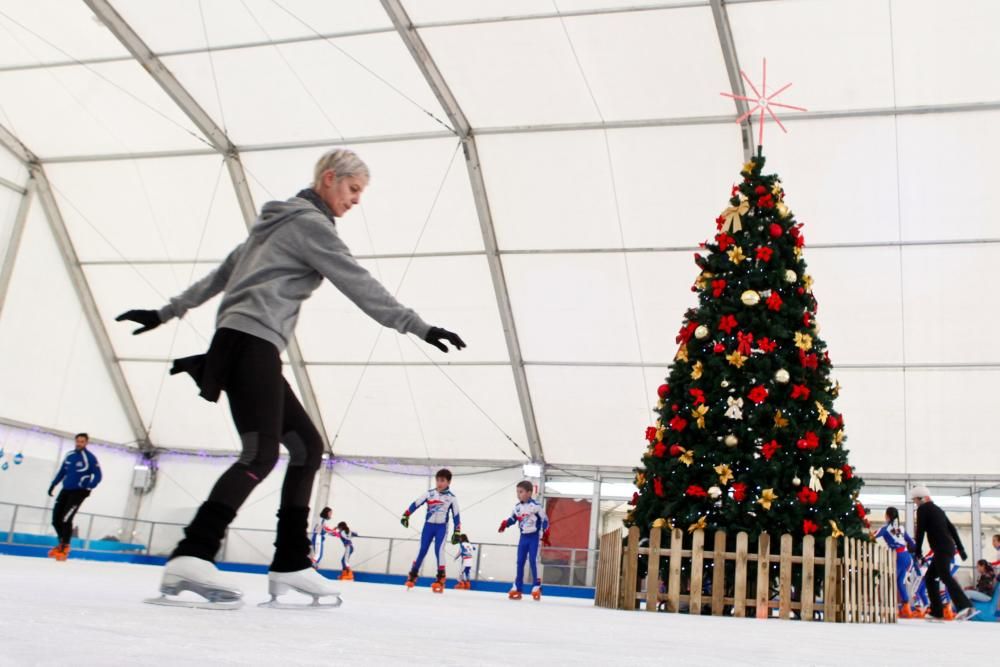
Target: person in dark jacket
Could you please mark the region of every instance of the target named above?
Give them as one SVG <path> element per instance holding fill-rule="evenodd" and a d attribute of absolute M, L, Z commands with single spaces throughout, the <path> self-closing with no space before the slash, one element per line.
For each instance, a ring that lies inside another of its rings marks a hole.
<path fill-rule="evenodd" d="M 956 609 L 955 620 L 963 620 L 971 616 L 974 611 L 968 598 L 950 572 L 953 556 L 957 552 L 963 561 L 967 559 L 967 554 L 955 528 L 946 515 L 931 499 L 929 490 L 924 485 L 912 488 L 910 495 L 917 507 L 916 514 L 915 556 L 922 561 L 922 548 L 925 534 L 934 556 L 926 575 L 926 584 L 929 595 L 930 607 L 929 615 L 932 619 L 941 620 L 945 617 L 941 596 L 940 585 L 944 584 Z"/>
<path fill-rule="evenodd" d="M 160 588 L 164 597 L 188 590 L 199 594 L 215 606 L 238 607 L 243 593 L 215 569 L 214 561 L 227 527 L 254 488 L 269 474 L 279 459 L 279 442 L 290 452 L 280 497 L 274 555 L 268 574 L 271 597 L 290 588 L 314 597 L 338 595 L 312 566 L 308 528 L 309 501 L 325 443 L 282 373 L 281 352 L 290 344 L 302 304 L 326 279 L 372 319 L 403 334 L 413 334 L 446 353 L 448 343 L 460 350 L 466 345 L 457 334 L 427 324 L 415 311 L 400 304 L 353 256 L 337 230 L 338 220 L 357 204 L 369 181 L 369 168 L 353 151 L 338 148 L 323 155 L 314 168 L 312 185 L 286 201 L 266 202 L 247 239 L 233 250 L 220 266 L 158 310 L 130 310 L 116 319 L 141 324 L 135 335 L 149 331 L 222 294 L 214 336 L 206 354 L 175 361 L 172 373 L 185 372 L 194 377 L 203 398 L 215 402 L 224 390 L 243 447 L 239 460 L 223 473 L 187 528 L 166 566 Z"/>
<path fill-rule="evenodd" d="M 980 559 L 977 563 L 977 578 L 975 587 L 965 589 L 968 597 L 972 600 L 986 602 L 991 601 L 996 585 L 996 573 L 994 568 L 986 559 Z"/>
<path fill-rule="evenodd" d="M 52 496 L 56 487 L 62 482 L 62 488 L 58 495 L 53 509 L 52 524 L 57 534 L 59 544 L 49 552 L 48 556 L 64 562 L 68 558 L 73 531 L 73 519 L 83 502 L 102 480 L 102 472 L 96 456 L 86 448 L 90 440 L 87 433 L 80 433 L 75 436 L 75 449 L 68 454 L 48 490 L 48 496 Z"/>

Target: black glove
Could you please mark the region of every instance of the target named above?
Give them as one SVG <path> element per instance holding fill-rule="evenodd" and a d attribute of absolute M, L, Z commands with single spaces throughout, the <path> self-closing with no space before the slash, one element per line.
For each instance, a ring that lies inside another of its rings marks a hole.
<path fill-rule="evenodd" d="M 963 547 L 958 550 L 958 553 L 962 561 L 966 561 L 968 558 L 967 554 Z"/>
<path fill-rule="evenodd" d="M 156 328 L 162 323 L 159 316 L 158 312 L 154 310 L 130 310 L 117 317 L 115 321 L 131 321 L 142 325 L 142 327 L 133 331 L 133 335 L 141 334 Z"/>
<path fill-rule="evenodd" d="M 407 513 L 404 513 L 401 518 L 400 522 L 403 526 L 404 528 L 408 528 L 409 526 L 409 516 L 411 516 Z"/>
<path fill-rule="evenodd" d="M 456 545 L 460 543 L 462 538 L 464 534 L 456 530 L 452 535 L 451 540 L 451 544 Z"/>
<path fill-rule="evenodd" d="M 424 340 L 428 343 L 436 347 L 443 352 L 448 353 L 449 349 L 442 341 L 450 342 L 456 349 L 460 350 L 466 347 L 464 341 L 456 334 L 439 327 L 431 327 Z"/>
<path fill-rule="evenodd" d="M 47 493 L 49 497 L 52 497 L 54 488 L 56 488 L 54 486 L 50 486 Z"/>

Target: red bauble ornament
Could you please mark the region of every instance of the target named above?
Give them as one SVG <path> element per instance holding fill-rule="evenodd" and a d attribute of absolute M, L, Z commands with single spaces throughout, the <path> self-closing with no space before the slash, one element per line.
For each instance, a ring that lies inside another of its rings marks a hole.
<path fill-rule="evenodd" d="M 661 442 L 656 444 L 653 450 L 653 454 L 655 457 L 662 458 L 664 457 L 667 451 L 667 446 Z"/>
<path fill-rule="evenodd" d="M 760 208 L 774 208 L 774 200 L 772 195 L 769 193 L 758 198 L 757 205 Z"/>
<path fill-rule="evenodd" d="M 810 431 L 805 434 L 805 436 L 797 441 L 796 445 L 799 449 L 806 450 L 813 450 L 819 447 L 819 440 L 817 435 L 814 432 Z"/>
<path fill-rule="evenodd" d="M 826 426 L 832 430 L 838 429 L 841 425 L 841 420 L 835 415 L 830 415 L 827 419 Z"/>
<path fill-rule="evenodd" d="M 659 398 L 663 399 L 669 394 L 670 388 L 668 384 L 663 384 L 658 387 L 657 391 Z"/>
<path fill-rule="evenodd" d="M 713 348 L 713 351 L 718 354 L 718 353 L 722 353 L 726 351 L 725 345 L 720 342 L 716 342 Z"/>
<path fill-rule="evenodd" d="M 819 531 L 819 527 L 817 524 L 812 521 L 808 519 L 803 519 L 803 533 L 807 535 L 813 534 Z"/>
<path fill-rule="evenodd" d="M 755 194 L 759 195 L 763 195 L 767 193 L 767 189 L 766 187 L 762 185 L 758 185 L 755 189 Z"/>
<path fill-rule="evenodd" d="M 769 233 L 772 238 L 779 238 L 783 233 L 783 229 L 779 224 L 775 223 L 771 223 L 769 226 Z"/>
<path fill-rule="evenodd" d="M 674 457 L 682 455 L 686 450 L 680 445 L 675 444 L 671 445 L 669 451 L 670 455 Z"/>

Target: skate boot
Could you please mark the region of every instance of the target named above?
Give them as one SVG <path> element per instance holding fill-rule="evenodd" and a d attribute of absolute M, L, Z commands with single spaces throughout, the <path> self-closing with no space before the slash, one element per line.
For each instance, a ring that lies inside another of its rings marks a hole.
<path fill-rule="evenodd" d="M 55 556 L 55 559 L 62 562 L 67 560 L 71 549 L 69 544 L 61 545 L 60 549 Z"/>
<path fill-rule="evenodd" d="M 179 556 L 169 561 L 164 570 L 160 586 L 161 597 L 146 599 L 147 603 L 160 605 L 223 610 L 239 609 L 243 604 L 241 590 L 218 571 L 212 562 L 189 556 Z M 203 601 L 183 600 L 167 596 L 176 596 L 185 591 L 190 591 L 202 597 Z"/>
<path fill-rule="evenodd" d="M 418 574 L 416 571 L 411 571 L 408 575 L 407 581 L 405 583 L 406 589 L 412 589 L 416 585 Z"/>
<path fill-rule="evenodd" d="M 353 571 L 349 568 L 344 568 L 339 576 L 339 580 L 352 581 L 355 579 Z"/>
<path fill-rule="evenodd" d="M 955 614 L 954 620 L 958 622 L 969 620 L 980 613 L 979 610 L 972 607 L 968 607 L 959 611 Z"/>
<path fill-rule="evenodd" d="M 327 579 L 311 567 L 295 572 L 268 572 L 268 591 L 271 597 L 270 601 L 262 603 L 257 606 L 280 609 L 318 609 L 338 607 L 343 603 L 339 593 Z M 292 590 L 312 597 L 312 604 L 283 603 L 278 601 L 277 597 Z M 319 601 L 324 597 L 331 598 L 327 603 Z"/>
<path fill-rule="evenodd" d="M 52 548 L 48 553 L 48 557 L 51 558 L 56 559 L 61 552 L 63 545 L 58 544 Z"/>
<path fill-rule="evenodd" d="M 899 610 L 898 614 L 898 618 L 905 619 L 909 619 L 915 617 L 914 613 L 911 608 L 909 603 L 904 603 Z"/>
<path fill-rule="evenodd" d="M 446 579 L 446 575 L 444 570 L 439 570 L 436 577 L 435 581 L 431 583 L 431 588 L 434 593 L 443 593 L 445 589 Z"/>
<path fill-rule="evenodd" d="M 943 619 L 947 621 L 955 620 L 956 616 L 951 605 L 947 603 L 944 607 Z"/>
<path fill-rule="evenodd" d="M 511 600 L 522 600 L 522 594 L 515 586 L 508 592 L 508 598 Z"/>
<path fill-rule="evenodd" d="M 531 595 L 533 600 L 538 601 L 542 598 L 542 593 L 541 584 L 535 584 L 532 590 Z"/>

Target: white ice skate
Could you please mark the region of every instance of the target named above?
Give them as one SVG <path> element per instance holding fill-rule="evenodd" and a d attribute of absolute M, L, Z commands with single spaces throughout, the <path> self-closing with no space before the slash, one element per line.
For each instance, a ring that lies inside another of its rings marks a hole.
<path fill-rule="evenodd" d="M 280 609 L 319 609 L 339 607 L 342 603 L 340 592 L 333 587 L 332 582 L 311 567 L 300 571 L 287 573 L 269 572 L 268 577 L 268 589 L 271 599 L 267 602 L 262 603 L 257 606 Z M 285 603 L 278 601 L 277 597 L 291 590 L 313 597 L 311 604 Z M 334 598 L 327 602 L 319 601 L 326 596 Z"/>
<path fill-rule="evenodd" d="M 219 610 L 235 610 L 243 606 L 242 591 L 219 572 L 213 563 L 194 557 L 182 556 L 170 560 L 165 567 L 160 586 L 161 597 L 143 600 L 150 604 Z M 167 596 L 176 596 L 185 591 L 191 591 L 205 600 L 186 600 Z"/>
<path fill-rule="evenodd" d="M 978 609 L 971 607 L 958 611 L 955 616 L 955 621 L 961 622 L 966 621 L 974 617 L 980 613 Z"/>

